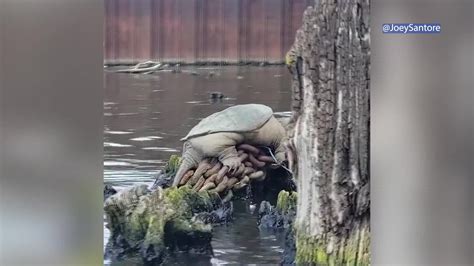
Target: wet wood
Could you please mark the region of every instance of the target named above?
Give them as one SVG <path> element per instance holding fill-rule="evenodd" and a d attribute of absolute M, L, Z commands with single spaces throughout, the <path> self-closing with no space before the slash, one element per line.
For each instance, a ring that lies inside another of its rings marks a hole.
<path fill-rule="evenodd" d="M 317 1 L 315 8 L 308 8 L 305 12 L 302 28 L 298 31 L 296 40 L 289 54 L 290 69 L 293 75 L 293 110 L 295 115 L 291 129 L 292 149 L 296 154 L 292 170 L 297 178 L 298 195 L 297 216 L 295 222 L 297 243 L 305 243 L 297 251 L 298 265 L 325 265 L 338 260 L 339 264 L 370 265 L 370 227 L 369 152 L 370 43 L 369 30 L 369 0 L 344 1 L 328 0 Z M 311 254 L 321 254 L 321 256 L 311 256 Z"/>

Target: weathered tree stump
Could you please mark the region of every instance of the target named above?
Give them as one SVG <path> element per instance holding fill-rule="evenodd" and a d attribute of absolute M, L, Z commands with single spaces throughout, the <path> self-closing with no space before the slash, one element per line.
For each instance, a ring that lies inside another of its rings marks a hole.
<path fill-rule="evenodd" d="M 108 227 L 111 233 L 106 253 L 108 258 L 119 260 L 128 256 L 135 256 L 140 255 L 146 263 L 164 263 L 167 256 L 176 251 L 196 251 L 202 253 L 211 252 L 212 224 L 231 221 L 232 209 L 232 204 L 230 200 L 233 196 L 233 192 L 246 192 L 243 188 L 254 182 L 279 189 L 289 187 L 284 181 L 290 178 L 283 168 L 267 169 L 271 174 L 271 178 L 265 178 L 264 169 L 254 166 L 245 173 L 245 166 L 233 173 L 226 173 L 219 182 L 215 181 L 222 165 L 210 157 L 202 161 L 202 169 L 193 169 L 182 177 L 185 182 L 178 187 L 169 187 L 181 163 L 181 157 L 172 154 L 164 169 L 160 170 L 154 185 L 150 189 L 145 185 L 140 185 L 117 192 L 106 199 L 104 208 Z M 249 176 L 256 173 L 256 179 L 252 180 Z M 265 150 L 257 149 L 257 155 L 264 152 Z M 195 182 L 190 183 L 191 177 L 196 177 Z M 264 182 L 258 182 L 263 176 Z M 109 190 L 113 188 L 106 186 Z M 198 175 L 194 176 L 197 171 Z"/>
<path fill-rule="evenodd" d="M 134 256 L 138 253 L 146 263 L 152 263 L 157 264 L 162 263 L 166 256 L 175 251 L 196 251 L 202 253 L 211 253 L 212 228 L 211 224 L 223 221 L 228 221 L 230 217 L 220 217 L 224 215 L 231 215 L 232 206 L 226 206 L 217 193 L 205 191 L 197 192 L 187 186 L 163 189 L 159 187 L 151 192 L 146 185 L 140 185 L 119 192 L 108 198 L 105 202 L 104 208 L 108 227 L 111 234 L 106 252 L 114 260 L 123 258 L 127 256 Z M 230 208 L 229 212 L 226 208 Z"/>
<path fill-rule="evenodd" d="M 297 179 L 298 194 L 297 215 L 295 222 L 297 251 L 296 262 L 303 265 L 313 264 L 322 265 L 366 265 L 370 263 L 370 223 L 369 162 L 369 76 L 370 61 L 369 34 L 369 0 L 338 1 L 334 0 L 319 0 L 305 11 L 303 22 L 291 51 L 287 54 L 287 62 L 293 75 L 293 98 L 292 141 L 289 145 L 296 154 L 292 167 Z"/>

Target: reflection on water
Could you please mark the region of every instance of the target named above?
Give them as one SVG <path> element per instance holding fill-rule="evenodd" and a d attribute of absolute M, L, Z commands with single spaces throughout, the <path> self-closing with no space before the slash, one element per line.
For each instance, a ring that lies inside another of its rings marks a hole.
<path fill-rule="evenodd" d="M 233 224 L 226 226 L 219 226 L 215 227 L 212 245 L 214 249 L 214 257 L 222 262 L 233 264 L 279 264 L 283 250 L 284 232 L 260 231 L 257 226 L 257 212 L 254 214 L 251 213 L 246 202 L 240 201 L 234 201 L 234 220 Z"/>
<path fill-rule="evenodd" d="M 142 182 L 151 183 L 156 170 L 163 166 L 171 154 L 180 154 L 183 144 L 178 140 L 186 135 L 188 131 L 204 117 L 233 105 L 248 103 L 261 103 L 272 107 L 275 112 L 289 111 L 290 105 L 290 76 L 285 66 L 274 66 L 270 67 L 235 67 L 183 69 L 183 73 L 160 72 L 150 75 L 140 75 L 122 74 L 105 72 L 106 83 L 104 109 L 104 182 L 120 189 Z M 245 206 L 235 207 L 236 222 L 231 226 L 217 227 L 213 238 L 214 258 L 191 258 L 210 264 L 220 264 L 226 262 L 253 263 L 260 264 L 280 262 L 281 243 L 274 234 L 263 235 L 256 227 L 256 217 L 245 210 Z M 222 92 L 224 97 L 211 99 L 211 92 Z M 104 242 L 107 237 L 104 233 Z"/>

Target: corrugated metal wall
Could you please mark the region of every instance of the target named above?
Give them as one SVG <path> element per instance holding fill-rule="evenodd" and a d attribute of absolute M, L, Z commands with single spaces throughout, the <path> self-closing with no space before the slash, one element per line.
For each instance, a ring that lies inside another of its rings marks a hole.
<path fill-rule="evenodd" d="M 293 42 L 295 33 L 301 24 L 302 15 L 306 7 L 311 4 L 313 0 L 105 0 L 105 63 L 109 64 L 126 63 L 134 63 L 146 60 L 192 62 L 226 61 L 228 62 L 253 61 L 280 62 Z"/>

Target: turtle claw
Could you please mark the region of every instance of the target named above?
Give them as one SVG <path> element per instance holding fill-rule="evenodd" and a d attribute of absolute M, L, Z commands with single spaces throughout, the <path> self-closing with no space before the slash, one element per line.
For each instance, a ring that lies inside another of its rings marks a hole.
<path fill-rule="evenodd" d="M 223 166 L 227 166 L 228 168 L 229 173 L 234 174 L 239 168 L 242 162 L 242 159 L 240 158 L 238 153 L 234 146 L 228 148 L 221 151 L 221 152 L 218 157 L 221 162 Z"/>
<path fill-rule="evenodd" d="M 234 173 L 237 171 L 242 163 L 239 157 L 235 156 L 236 157 L 228 157 L 223 160 L 222 159 L 222 164 L 225 166 L 229 167 L 229 172 Z"/>
<path fill-rule="evenodd" d="M 233 174 L 238 170 L 241 164 L 241 163 L 238 157 L 234 158 L 229 158 L 225 159 L 222 163 L 223 165 L 228 167 L 229 169 L 228 171 Z"/>
<path fill-rule="evenodd" d="M 238 166 L 232 169 L 232 175 L 235 175 L 238 171 L 240 168 L 241 164 L 238 165 Z"/>

